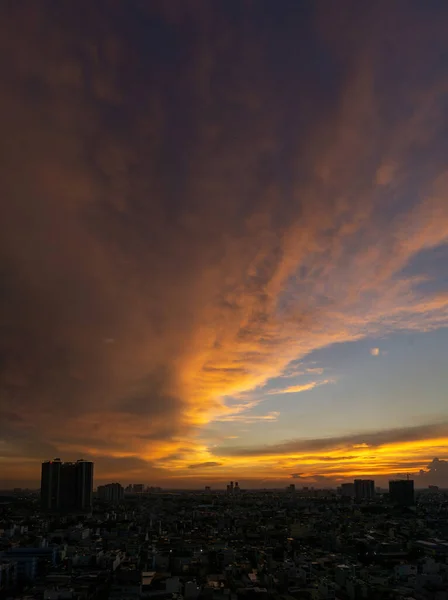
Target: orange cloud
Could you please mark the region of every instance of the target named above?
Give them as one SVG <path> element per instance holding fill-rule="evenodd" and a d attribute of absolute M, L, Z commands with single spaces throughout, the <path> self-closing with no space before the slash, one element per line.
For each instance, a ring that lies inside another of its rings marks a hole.
<path fill-rule="evenodd" d="M 370 24 L 360 22 L 339 30 L 319 12 L 313 25 L 324 55 L 339 63 L 331 94 L 322 93 L 306 57 L 299 54 L 293 68 L 267 60 L 279 51 L 270 28 L 247 32 L 246 23 L 255 23 L 249 5 L 241 22 L 230 22 L 221 9 L 198 11 L 189 3 L 156 3 L 139 14 L 113 6 L 105 14 L 92 4 L 51 13 L 44 6 L 13 3 L 0 20 L 0 57 L 4 91 L 0 99 L 1 294 L 0 379 L 4 461 L 86 452 L 115 475 L 127 459 L 139 474 L 145 469 L 162 479 L 184 471 L 187 464 L 214 462 L 196 435 L 208 422 L 276 422 L 278 411 L 253 416 L 251 406 L 229 407 L 225 398 L 258 388 L 287 369 L 290 362 L 331 344 L 404 329 L 423 331 L 448 325 L 447 294 L 421 290 L 421 280 L 402 273 L 417 254 L 448 241 L 447 175 L 440 130 L 445 73 L 419 86 L 415 83 L 434 59 L 433 30 L 412 37 L 412 14 L 401 23 L 391 8 L 392 37 L 375 9 L 369 9 Z M 413 77 L 391 78 L 382 50 L 393 38 L 400 71 Z M 275 459 L 253 455 L 255 472 L 276 474 Z M 141 24 L 162 21 L 162 52 Z M 281 393 L 303 392 L 316 382 L 284 389 Z M 398 115 L 388 112 L 391 97 L 396 105 L 408 107 Z M 197 34 L 193 45 L 185 24 L 192 21 Z M 247 470 L 236 454 L 226 464 Z M 80 36 L 74 22 L 88 23 Z M 443 19 L 433 25 L 442 34 Z"/>
<path fill-rule="evenodd" d="M 322 381 L 315 381 L 304 384 L 294 385 L 295 386 L 290 386 L 286 388 L 275 390 L 271 390 L 266 394 L 271 395 L 285 394 L 292 393 L 299 393 L 311 390 L 319 386 L 324 385 L 331 383 L 331 380 L 324 380 Z"/>

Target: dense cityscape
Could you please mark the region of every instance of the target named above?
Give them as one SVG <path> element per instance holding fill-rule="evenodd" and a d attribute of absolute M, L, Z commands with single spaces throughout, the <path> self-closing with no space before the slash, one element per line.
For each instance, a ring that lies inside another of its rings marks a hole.
<path fill-rule="evenodd" d="M 63 462 L 58 458 L 42 463 L 41 492 L 22 489 L 2 492 L 0 508 L 0 598 L 18 598 L 29 600 L 243 600 L 253 598 L 260 600 L 330 600 L 387 599 L 446 600 L 448 585 L 448 493 L 434 486 L 415 491 L 412 479 L 391 480 L 387 491 L 377 488 L 374 481 L 358 479 L 334 489 L 299 488 L 292 484 L 280 490 L 242 490 L 237 482 L 229 482 L 226 490 L 168 491 L 138 483 L 124 487 L 117 482 L 101 485 L 93 492 L 94 463 L 87 461 Z"/>

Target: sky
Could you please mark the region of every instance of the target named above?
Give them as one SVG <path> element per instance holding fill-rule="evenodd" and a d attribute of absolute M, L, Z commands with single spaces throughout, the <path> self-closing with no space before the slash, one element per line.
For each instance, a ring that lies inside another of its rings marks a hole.
<path fill-rule="evenodd" d="M 412 475 L 418 487 L 448 484 L 448 4 L 443 1 L 309 2 L 298 0 L 181 0 L 68 2 L 16 0 L 0 6 L 0 487 L 38 485 L 42 459 L 94 459 L 96 481 L 142 482 L 169 488 L 223 487 L 230 479 L 239 481 L 241 487 L 334 486 L 364 475 L 385 486 L 389 478 Z"/>

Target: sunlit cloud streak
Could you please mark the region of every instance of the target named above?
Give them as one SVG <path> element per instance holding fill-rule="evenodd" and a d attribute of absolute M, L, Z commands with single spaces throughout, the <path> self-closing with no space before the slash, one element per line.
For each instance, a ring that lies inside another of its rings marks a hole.
<path fill-rule="evenodd" d="M 270 411 L 269 413 L 262 415 L 251 415 L 243 414 L 231 415 L 223 416 L 215 418 L 215 421 L 220 422 L 231 422 L 250 423 L 254 423 L 262 421 L 272 422 L 277 420 L 281 412 L 275 411 Z"/>
<path fill-rule="evenodd" d="M 312 390 L 316 387 L 332 383 L 331 380 L 324 380 L 320 381 L 315 381 L 309 382 L 305 384 L 301 384 L 295 385 L 280 389 L 273 389 L 266 393 L 269 395 L 274 395 L 294 393 L 299 393 L 308 391 Z"/>
<path fill-rule="evenodd" d="M 251 447 L 228 447 L 222 446 L 213 448 L 213 454 L 221 456 L 273 456 L 285 454 L 303 453 L 315 450 L 333 449 L 337 450 L 350 448 L 355 449 L 374 449 L 387 444 L 400 444 L 410 442 L 422 442 L 448 438 L 448 422 L 431 424 L 369 432 L 362 432 L 355 434 L 333 437 L 329 437 L 314 439 L 303 439 L 287 441 L 280 444 Z"/>

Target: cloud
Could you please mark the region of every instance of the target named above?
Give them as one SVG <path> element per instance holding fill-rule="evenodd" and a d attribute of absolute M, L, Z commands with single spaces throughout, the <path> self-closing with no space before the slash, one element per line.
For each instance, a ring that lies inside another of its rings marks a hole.
<path fill-rule="evenodd" d="M 434 458 L 425 468 L 420 470 L 416 481 L 417 485 L 436 485 L 445 488 L 448 486 L 448 460 Z"/>
<path fill-rule="evenodd" d="M 396 177 L 397 173 L 397 165 L 392 163 L 383 163 L 378 169 L 376 175 L 376 183 L 379 185 L 388 185 L 392 183 Z"/>
<path fill-rule="evenodd" d="M 222 465 L 223 464 L 219 462 L 210 461 L 201 463 L 193 464 L 192 464 L 187 467 L 190 469 L 200 469 L 205 468 L 218 467 Z"/>
<path fill-rule="evenodd" d="M 375 448 L 389 444 L 396 444 L 441 438 L 448 438 L 448 422 L 431 424 L 369 432 L 324 438 L 291 440 L 283 443 L 253 447 L 218 446 L 213 448 L 213 454 L 217 456 L 239 456 L 244 457 L 269 455 L 267 456 L 288 455 L 296 453 L 305 453 L 311 451 L 323 451 L 329 449 L 344 449 Z M 339 456 L 339 461 L 348 458 Z"/>
<path fill-rule="evenodd" d="M 370 354 L 373 356 L 379 356 L 380 352 L 380 349 L 376 347 L 370 349 Z"/>
<path fill-rule="evenodd" d="M 21 416 L 13 411 L 5 410 L 1 410 L 0 413 L 0 423 L 19 423 L 23 422 L 23 420 Z"/>
<path fill-rule="evenodd" d="M 310 474 L 296 473 L 291 474 L 291 478 L 296 479 L 301 479 L 306 481 L 306 483 L 332 483 L 332 478 L 325 475 L 319 474 Z"/>
<path fill-rule="evenodd" d="M 250 423 L 254 423 L 264 421 L 272 422 L 277 420 L 281 412 L 275 411 L 270 411 L 269 413 L 262 415 L 255 415 L 237 414 L 217 417 L 214 421 L 221 422 L 231 422 Z"/>
<path fill-rule="evenodd" d="M 263 415 L 246 414 L 259 405 L 262 399 L 254 399 L 243 402 L 223 405 L 219 408 L 215 417 L 210 414 L 210 421 L 219 423 L 226 422 L 235 422 L 248 423 L 260 421 L 275 421 L 280 413 L 277 411 L 271 411 L 267 414 Z"/>
<path fill-rule="evenodd" d="M 268 395 L 273 395 L 293 393 L 299 393 L 311 390 L 319 386 L 324 385 L 331 383 L 331 380 L 324 380 L 322 381 L 315 381 L 304 384 L 300 384 L 281 389 L 276 390 L 272 390 L 268 392 L 267 391 Z"/>
<path fill-rule="evenodd" d="M 444 13 L 420 20 L 420 10 L 388 8 L 387 27 L 380 9 L 370 7 L 367 16 L 345 10 L 288 14 L 289 30 L 279 37 L 257 2 L 245 5 L 234 19 L 225 2 L 198 10 L 193 3 L 137 3 L 131 10 L 101 2 L 66 5 L 54 12 L 43 3 L 9 3 L 0 9 L 0 63 L 2 73 L 0 163 L 0 409 L 21 416 L 2 420 L 9 459 L 46 458 L 52 452 L 100 456 L 132 453 L 152 473 L 152 459 L 192 453 L 198 430 L 210 421 L 275 422 L 278 412 L 256 415 L 228 411 L 224 398 L 259 387 L 316 348 L 395 330 L 430 330 L 448 325 L 447 294 L 422 290 L 419 280 L 403 272 L 415 255 L 448 242 L 448 227 L 445 112 L 446 70 L 436 68 L 440 51 L 433 39 L 447 40 Z M 319 64 L 326 76 L 318 79 L 309 61 Z M 311 36 L 312 57 L 300 44 Z"/>
<path fill-rule="evenodd" d="M 341 461 L 354 460 L 360 457 L 357 455 L 345 455 L 347 456 L 341 455 L 343 456 L 339 455 L 337 456 L 317 456 L 313 457 L 315 460 L 327 462 L 334 461 Z"/>

